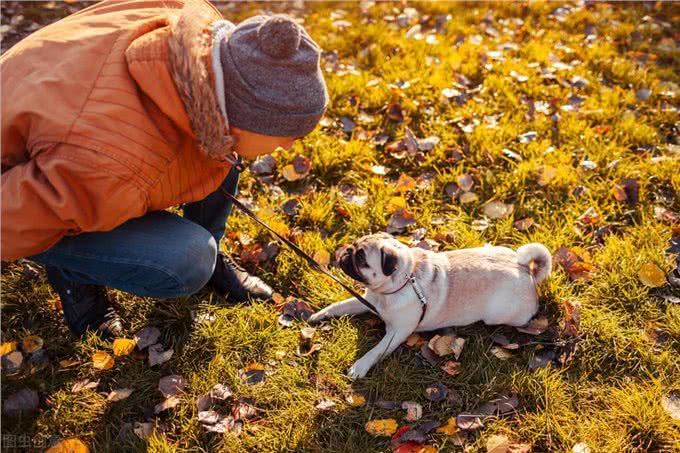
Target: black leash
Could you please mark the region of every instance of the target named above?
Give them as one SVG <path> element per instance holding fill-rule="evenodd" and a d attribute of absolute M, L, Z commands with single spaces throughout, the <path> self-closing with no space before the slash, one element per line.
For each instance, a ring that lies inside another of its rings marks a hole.
<path fill-rule="evenodd" d="M 221 192 L 232 201 L 235 206 L 259 224 L 265 228 L 277 238 L 293 250 L 296 254 L 302 258 L 315 270 L 325 275 L 341 286 L 371 311 L 379 316 L 378 310 L 362 296 L 336 277 L 323 268 L 320 264 L 291 241 L 277 232 L 260 219 L 254 212 L 243 204 L 233 195 L 220 187 Z M 238 171 L 242 171 L 243 166 L 239 163 L 236 167 Z"/>

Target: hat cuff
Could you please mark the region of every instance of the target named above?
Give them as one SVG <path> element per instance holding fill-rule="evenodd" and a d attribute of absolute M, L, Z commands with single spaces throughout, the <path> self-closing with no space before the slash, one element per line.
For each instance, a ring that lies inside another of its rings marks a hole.
<path fill-rule="evenodd" d="M 302 137 L 313 131 L 325 112 L 325 106 L 315 111 L 302 113 L 273 111 L 262 109 L 246 102 L 227 89 L 226 98 L 226 106 L 231 125 L 247 131 L 269 136 L 292 137 Z"/>

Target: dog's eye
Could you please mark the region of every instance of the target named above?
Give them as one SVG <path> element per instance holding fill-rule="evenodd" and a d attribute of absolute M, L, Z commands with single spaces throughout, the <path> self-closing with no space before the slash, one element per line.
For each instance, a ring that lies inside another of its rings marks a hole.
<path fill-rule="evenodd" d="M 359 249 L 361 250 L 358 250 L 355 257 L 357 265 L 362 266 L 366 266 L 366 258 L 365 253 L 363 249 Z"/>

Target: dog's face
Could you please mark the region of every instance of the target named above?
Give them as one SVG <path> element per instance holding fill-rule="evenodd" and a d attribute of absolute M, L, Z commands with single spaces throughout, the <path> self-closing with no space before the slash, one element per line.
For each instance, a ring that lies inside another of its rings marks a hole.
<path fill-rule="evenodd" d="M 340 268 L 349 276 L 374 290 L 383 286 L 388 283 L 396 276 L 404 271 L 403 267 L 407 261 L 408 247 L 403 244 L 387 233 L 379 233 L 363 237 L 338 252 L 338 260 Z"/>

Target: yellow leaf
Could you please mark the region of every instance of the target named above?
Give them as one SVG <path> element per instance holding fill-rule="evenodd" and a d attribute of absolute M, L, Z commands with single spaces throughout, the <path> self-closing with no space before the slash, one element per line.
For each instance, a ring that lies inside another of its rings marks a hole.
<path fill-rule="evenodd" d="M 365 404 L 366 400 L 364 396 L 360 394 L 355 393 L 347 397 L 347 400 L 350 405 L 356 407 L 361 406 Z"/>
<path fill-rule="evenodd" d="M 661 269 L 657 265 L 653 263 L 645 263 L 640 269 L 638 275 L 643 284 L 650 287 L 663 287 L 666 283 L 666 279 L 665 275 Z"/>
<path fill-rule="evenodd" d="M 408 206 L 407 205 L 407 201 L 402 197 L 392 197 L 389 201 L 387 205 L 387 208 L 388 212 L 393 213 L 399 210 L 399 209 L 406 210 Z"/>
<path fill-rule="evenodd" d="M 136 340 L 119 338 L 114 340 L 113 347 L 113 351 L 115 356 L 125 356 L 132 352 L 136 345 Z"/>
<path fill-rule="evenodd" d="M 365 428 L 368 433 L 377 436 L 390 436 L 396 432 L 398 427 L 396 420 L 392 419 L 380 419 L 378 420 L 373 420 L 366 423 Z"/>
<path fill-rule="evenodd" d="M 23 338 L 22 344 L 22 348 L 24 352 L 29 353 L 33 353 L 38 351 L 42 348 L 43 344 L 43 340 L 41 337 L 34 335 L 29 335 Z"/>
<path fill-rule="evenodd" d="M 430 445 L 427 445 L 422 447 L 417 450 L 417 453 L 437 453 L 438 450 L 434 447 Z"/>
<path fill-rule="evenodd" d="M 45 453 L 89 453 L 89 448 L 79 439 L 75 438 L 71 438 L 62 440 L 56 444 L 52 447 L 46 450 Z"/>
<path fill-rule="evenodd" d="M 464 193 L 460 195 L 459 199 L 460 203 L 465 204 L 470 203 L 475 201 L 479 198 L 478 197 L 475 193 L 471 192 L 464 192 Z"/>
<path fill-rule="evenodd" d="M 406 340 L 406 345 L 411 348 L 417 348 L 419 349 L 426 341 L 423 337 L 416 333 L 414 333 L 408 336 Z"/>
<path fill-rule="evenodd" d="M 107 370 L 112 368 L 114 364 L 114 360 L 111 355 L 104 351 L 98 351 L 93 355 L 92 360 L 94 368 L 102 370 Z"/>
<path fill-rule="evenodd" d="M 305 174 L 301 174 L 296 171 L 294 165 L 290 164 L 283 167 L 282 172 L 281 172 L 284 178 L 288 181 L 296 181 L 301 179 L 305 177 L 307 175 Z"/>
<path fill-rule="evenodd" d="M 538 171 L 539 174 L 538 183 L 540 186 L 544 186 L 554 179 L 557 174 L 557 169 L 554 167 L 549 165 L 539 166 Z"/>
<path fill-rule="evenodd" d="M 450 418 L 449 418 L 446 424 L 438 428 L 437 427 L 437 432 L 445 434 L 449 436 L 453 436 L 459 429 L 458 429 L 456 421 L 456 417 L 452 417 Z"/>
<path fill-rule="evenodd" d="M 3 342 L 0 346 L 0 356 L 3 356 L 10 353 L 15 351 L 17 348 L 17 342 L 15 341 L 12 341 L 8 342 Z"/>
<path fill-rule="evenodd" d="M 326 267 L 330 262 L 330 254 L 328 251 L 324 250 L 319 250 L 317 251 L 316 251 L 313 257 L 321 266 Z"/>

